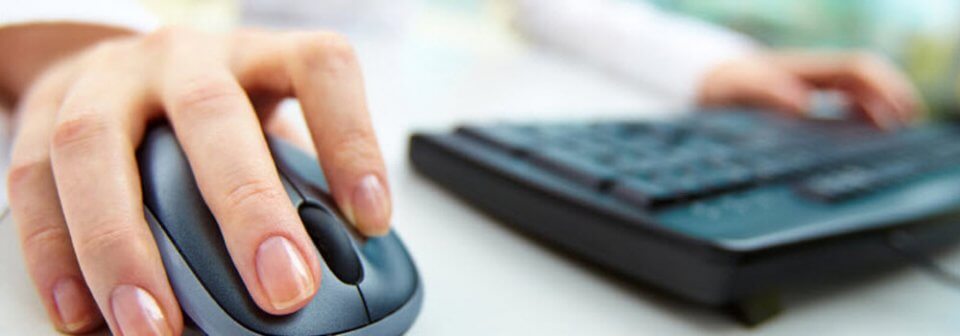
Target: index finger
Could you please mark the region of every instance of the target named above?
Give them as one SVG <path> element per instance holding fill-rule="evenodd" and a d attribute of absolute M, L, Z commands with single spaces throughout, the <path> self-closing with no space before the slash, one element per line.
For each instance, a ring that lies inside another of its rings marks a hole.
<path fill-rule="evenodd" d="M 274 314 L 288 314 L 300 309 L 310 301 L 319 286 L 321 276 L 318 256 L 294 207 L 283 188 L 265 140 L 261 126 L 245 92 L 220 59 L 213 56 L 219 49 L 206 48 L 210 39 L 189 34 L 172 46 L 165 62 L 164 76 L 159 89 L 160 97 L 194 174 L 201 194 L 216 218 L 231 256 L 254 301 L 267 312 Z"/>

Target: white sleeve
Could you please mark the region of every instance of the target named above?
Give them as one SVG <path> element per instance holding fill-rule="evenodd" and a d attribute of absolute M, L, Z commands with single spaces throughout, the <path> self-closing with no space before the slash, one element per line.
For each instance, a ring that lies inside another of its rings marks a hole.
<path fill-rule="evenodd" d="M 0 0 L 0 26 L 40 22 L 73 22 L 105 25 L 131 29 L 137 31 L 149 31 L 158 26 L 158 19 L 152 15 L 136 0 Z"/>
<path fill-rule="evenodd" d="M 694 103 L 700 83 L 708 71 L 721 62 L 752 52 L 757 47 L 751 40 L 734 32 L 697 20 L 663 12 L 651 4 L 610 0 L 518 0 L 516 24 L 521 33 L 536 43 L 561 50 L 648 87 L 665 98 L 688 105 Z"/>

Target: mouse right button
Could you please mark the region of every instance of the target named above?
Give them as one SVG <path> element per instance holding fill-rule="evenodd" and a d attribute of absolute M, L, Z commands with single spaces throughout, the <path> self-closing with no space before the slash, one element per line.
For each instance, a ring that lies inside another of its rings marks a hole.
<path fill-rule="evenodd" d="M 371 321 L 376 321 L 394 312 L 408 302 L 415 292 L 419 281 L 414 263 L 408 254 L 397 235 L 392 231 L 386 235 L 368 239 L 361 249 L 361 261 L 364 265 L 365 272 L 359 287 L 367 307 Z"/>

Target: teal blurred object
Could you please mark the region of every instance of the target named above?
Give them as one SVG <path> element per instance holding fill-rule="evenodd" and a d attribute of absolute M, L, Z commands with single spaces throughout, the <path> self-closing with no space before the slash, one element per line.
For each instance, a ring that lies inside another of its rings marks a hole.
<path fill-rule="evenodd" d="M 956 110 L 960 105 L 960 14 L 960 0 L 843 0 L 709 0 L 628 0 L 652 2 L 664 9 L 703 19 L 736 30 L 774 47 L 832 48 L 862 48 L 872 50 L 887 56 L 903 67 L 920 89 L 927 103 L 936 115 L 943 115 L 945 110 Z"/>

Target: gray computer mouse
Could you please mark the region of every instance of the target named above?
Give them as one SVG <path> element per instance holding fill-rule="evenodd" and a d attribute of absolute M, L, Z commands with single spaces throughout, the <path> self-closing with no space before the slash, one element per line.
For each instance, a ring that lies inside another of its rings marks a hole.
<path fill-rule="evenodd" d="M 302 309 L 289 315 L 277 316 L 263 312 L 252 300 L 231 260 L 216 222 L 201 196 L 187 161 L 171 129 L 165 123 L 151 127 L 137 153 L 142 181 L 146 216 L 161 254 L 170 282 L 185 313 L 201 331 L 213 335 L 398 335 L 404 333 L 412 324 L 419 312 L 422 301 L 422 285 L 414 263 L 397 235 L 393 232 L 378 238 L 360 239 L 351 231 L 329 196 L 326 182 L 315 159 L 279 139 L 269 139 L 270 147 L 288 195 L 296 207 L 322 259 L 322 280 L 318 292 L 310 303 Z"/>

